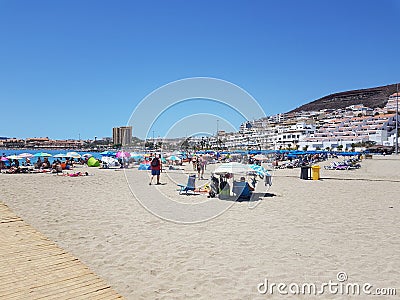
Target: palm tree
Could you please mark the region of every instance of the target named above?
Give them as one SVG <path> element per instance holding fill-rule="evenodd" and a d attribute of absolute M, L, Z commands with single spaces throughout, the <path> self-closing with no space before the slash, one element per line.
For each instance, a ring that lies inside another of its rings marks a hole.
<path fill-rule="evenodd" d="M 205 141 L 204 142 L 204 138 L 203 136 L 200 142 L 201 146 L 202 151 L 204 149 Z"/>
<path fill-rule="evenodd" d="M 182 142 L 181 147 L 181 149 L 185 149 L 187 151 L 189 147 L 189 143 L 188 139 L 186 139 Z"/>

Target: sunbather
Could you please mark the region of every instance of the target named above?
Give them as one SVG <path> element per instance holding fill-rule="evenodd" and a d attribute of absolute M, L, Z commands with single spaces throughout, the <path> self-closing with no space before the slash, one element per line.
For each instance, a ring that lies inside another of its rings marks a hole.
<path fill-rule="evenodd" d="M 7 170 L 6 171 L 7 174 L 11 174 L 20 173 L 20 168 L 18 167 L 12 166 Z"/>
<path fill-rule="evenodd" d="M 65 174 L 65 176 L 74 177 L 85 176 L 89 176 L 88 172 L 83 172 L 85 173 L 81 172 L 75 172 L 77 173 L 68 174 L 70 173 Z"/>

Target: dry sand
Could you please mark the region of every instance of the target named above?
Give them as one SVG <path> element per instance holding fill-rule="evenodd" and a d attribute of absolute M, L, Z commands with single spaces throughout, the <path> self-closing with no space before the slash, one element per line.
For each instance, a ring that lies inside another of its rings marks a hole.
<path fill-rule="evenodd" d="M 26 221 L 86 264 L 127 299 L 253 299 L 282 298 L 277 295 L 260 295 L 256 286 L 265 279 L 275 283 L 321 283 L 336 279 L 337 272 L 346 272 L 350 283 L 370 283 L 376 288 L 397 288 L 397 298 L 400 293 L 400 228 L 399 224 L 400 206 L 400 158 L 375 156 L 370 160 L 363 160 L 361 169 L 350 171 L 330 171 L 321 169 L 321 181 L 299 180 L 299 170 L 278 170 L 274 172 L 273 185 L 268 191 L 273 196 L 261 198 L 251 210 L 247 202 L 235 203 L 224 213 L 214 219 L 196 224 L 179 224 L 163 220 L 148 212 L 133 196 L 129 188 L 123 171 L 88 169 L 93 176 L 72 178 L 47 174 L 0 175 L 0 199 Z M 170 171 L 171 178 L 162 175 L 163 186 L 148 186 L 148 172 L 131 169 L 125 172 L 134 193 L 142 196 L 148 205 L 154 200 L 154 209 L 171 217 L 182 218 L 185 211 L 160 201 L 159 190 L 176 201 L 194 204 L 198 202 L 211 203 L 215 209 L 221 209 L 231 203 L 215 199 L 208 202 L 206 196 L 179 196 L 174 181 L 184 183 L 187 175 Z M 326 294 L 317 298 L 342 299 L 343 295 Z"/>

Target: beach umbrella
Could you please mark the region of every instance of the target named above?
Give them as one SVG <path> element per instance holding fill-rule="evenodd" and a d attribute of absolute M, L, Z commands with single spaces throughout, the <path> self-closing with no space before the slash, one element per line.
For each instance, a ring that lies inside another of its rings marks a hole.
<path fill-rule="evenodd" d="M 9 160 L 5 157 L 3 155 L 0 159 L 0 161 L 3 161 L 4 162 Z"/>
<path fill-rule="evenodd" d="M 23 159 L 24 158 L 17 156 L 19 155 L 9 155 L 11 156 L 7 156 L 6 158 L 12 160 L 18 159 L 17 160 Z"/>
<path fill-rule="evenodd" d="M 29 153 L 22 153 L 17 155 L 20 157 L 23 158 L 29 158 L 33 157 L 33 154 Z"/>
<path fill-rule="evenodd" d="M 89 153 L 86 153 L 82 155 L 82 157 L 87 158 L 94 156 L 93 155 Z"/>
<path fill-rule="evenodd" d="M 116 157 L 119 158 L 127 158 L 131 157 L 131 154 L 129 152 L 119 151 L 116 153 Z"/>
<path fill-rule="evenodd" d="M 105 156 L 114 156 L 117 154 L 115 152 L 111 151 L 104 151 L 100 153 L 100 155 Z"/>
<path fill-rule="evenodd" d="M 34 157 L 51 157 L 52 155 L 48 153 L 43 152 L 39 152 L 35 154 L 34 153 Z"/>
<path fill-rule="evenodd" d="M 231 162 L 229 163 L 225 163 L 221 164 L 218 168 L 215 169 L 214 173 L 218 175 L 231 174 L 239 174 L 244 175 L 248 173 L 255 172 L 248 166 L 250 165 L 247 165 L 235 162 Z"/>
<path fill-rule="evenodd" d="M 174 155 L 171 156 L 167 158 L 165 159 L 167 160 L 174 161 L 178 161 L 182 160 L 178 157 Z"/>
<path fill-rule="evenodd" d="M 79 158 L 77 159 L 81 158 L 81 155 L 76 152 L 67 152 L 66 157 L 73 158 Z"/>
<path fill-rule="evenodd" d="M 253 170 L 254 170 L 257 175 L 263 176 L 269 173 L 268 172 L 264 167 L 257 165 L 253 164 L 248 166 Z"/>
<path fill-rule="evenodd" d="M 55 158 L 63 158 L 68 157 L 66 154 L 60 153 L 53 156 Z"/>

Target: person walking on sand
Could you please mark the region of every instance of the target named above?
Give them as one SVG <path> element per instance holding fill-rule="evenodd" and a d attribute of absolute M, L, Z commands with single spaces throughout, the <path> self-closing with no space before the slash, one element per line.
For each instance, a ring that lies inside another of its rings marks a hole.
<path fill-rule="evenodd" d="M 151 162 L 151 173 L 152 175 L 150 180 L 149 185 L 151 185 L 153 180 L 154 176 L 157 176 L 157 185 L 161 184 L 160 181 L 161 163 L 160 159 L 159 159 L 158 155 L 155 155 Z"/>

